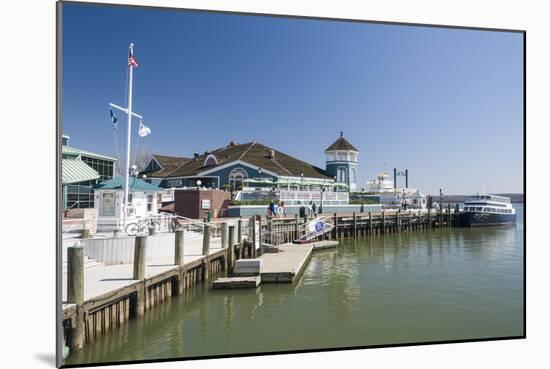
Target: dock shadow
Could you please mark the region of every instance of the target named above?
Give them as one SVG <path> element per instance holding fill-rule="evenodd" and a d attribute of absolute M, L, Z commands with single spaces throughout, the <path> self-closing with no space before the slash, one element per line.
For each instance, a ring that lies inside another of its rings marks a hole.
<path fill-rule="evenodd" d="M 51 353 L 35 353 L 34 356 L 36 359 L 44 363 L 53 366 L 51 367 L 56 367 L 56 358 L 55 354 Z"/>

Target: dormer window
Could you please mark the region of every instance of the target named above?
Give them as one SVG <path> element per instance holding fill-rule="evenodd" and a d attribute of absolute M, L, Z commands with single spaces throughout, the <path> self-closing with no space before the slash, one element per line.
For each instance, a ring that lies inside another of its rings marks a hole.
<path fill-rule="evenodd" d="M 211 166 L 219 164 L 218 163 L 216 156 L 212 154 L 208 154 L 205 159 L 204 163 L 203 164 L 204 167 Z"/>

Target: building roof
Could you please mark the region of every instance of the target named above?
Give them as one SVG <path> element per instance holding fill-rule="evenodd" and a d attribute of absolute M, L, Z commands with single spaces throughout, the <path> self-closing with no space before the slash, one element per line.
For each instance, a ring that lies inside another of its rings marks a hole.
<path fill-rule="evenodd" d="M 70 184 L 84 182 L 98 179 L 100 176 L 98 172 L 85 163 L 79 160 L 71 159 L 62 159 L 62 184 Z"/>
<path fill-rule="evenodd" d="M 338 150 L 349 151 L 354 151 L 359 152 L 359 150 L 354 147 L 350 142 L 343 137 L 343 132 L 341 132 L 341 136 L 332 144 L 325 150 L 325 152 Z"/>
<path fill-rule="evenodd" d="M 163 155 L 154 154 L 151 159 L 155 159 L 161 167 L 161 169 L 152 171 L 145 171 L 141 172 L 141 173 L 151 177 L 166 177 L 169 173 L 173 171 L 181 165 L 193 159 L 189 158 Z"/>
<path fill-rule="evenodd" d="M 113 161 L 117 161 L 117 159 L 113 157 L 108 156 L 87 151 L 68 146 L 63 145 L 62 148 L 62 154 L 68 156 L 72 156 L 76 157 L 80 155 Z"/>
<path fill-rule="evenodd" d="M 255 142 L 248 142 L 250 143 L 240 144 L 231 143 L 227 146 L 206 152 L 180 165 L 174 170 L 163 175 L 163 177 L 195 176 L 207 170 L 214 169 L 223 165 L 240 160 L 249 164 L 277 174 L 279 176 L 294 176 L 299 177 L 302 171 L 304 176 L 309 178 L 332 179 L 332 177 L 322 169 L 262 144 Z M 205 158 L 211 154 L 215 156 L 217 163 L 205 166 Z"/>
<path fill-rule="evenodd" d="M 160 187 L 144 181 L 138 178 L 134 177 L 129 177 L 129 191 L 134 192 L 158 192 L 163 190 Z M 124 177 L 117 177 L 110 180 L 106 181 L 94 186 L 94 188 L 99 189 L 124 189 Z"/>

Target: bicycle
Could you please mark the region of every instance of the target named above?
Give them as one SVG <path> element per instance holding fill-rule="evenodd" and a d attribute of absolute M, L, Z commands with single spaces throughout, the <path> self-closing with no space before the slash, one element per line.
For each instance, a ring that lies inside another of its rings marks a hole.
<path fill-rule="evenodd" d="M 154 228 L 155 232 L 159 230 L 160 228 L 160 224 L 152 218 L 147 218 L 149 219 L 143 219 L 136 221 L 138 222 L 128 224 L 125 229 L 125 233 L 130 236 L 134 236 L 142 232 L 146 229 L 148 230 L 151 226 Z"/>

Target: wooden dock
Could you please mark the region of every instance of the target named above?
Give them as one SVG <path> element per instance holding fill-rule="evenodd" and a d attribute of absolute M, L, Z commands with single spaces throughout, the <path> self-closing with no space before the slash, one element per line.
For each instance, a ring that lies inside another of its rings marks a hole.
<path fill-rule="evenodd" d="M 213 276 L 223 272 L 230 274 L 236 260 L 246 258 L 261 258 L 263 266 L 260 277 L 236 283 L 257 286 L 257 283 L 292 283 L 300 277 L 315 250 L 333 247 L 341 238 L 385 234 L 395 232 L 407 232 L 454 226 L 458 226 L 458 211 L 449 208 L 436 212 L 410 212 L 384 211 L 379 213 L 335 214 L 330 216 L 334 226 L 331 232 L 322 234 L 311 243 L 292 245 L 291 241 L 302 238 L 308 218 L 269 219 L 258 217 L 238 220 L 238 228 L 222 222 L 218 229 L 214 224 L 206 226 L 201 245 L 183 249 L 183 237 L 175 236 L 174 257 L 146 261 L 145 243 L 141 244 L 140 237 L 136 237 L 133 263 L 118 265 L 101 265 L 89 269 L 84 267 L 85 259 L 82 247 L 69 247 L 70 252 L 67 256 L 67 274 L 63 273 L 62 329 L 64 342 L 73 350 L 82 348 L 85 344 L 100 338 L 106 332 L 117 329 L 129 319 L 138 318 L 154 307 L 175 295 L 179 295 L 196 284 L 206 282 Z M 254 246 L 263 243 L 270 243 L 276 246 L 280 252 L 262 254 L 262 249 Z M 221 232 L 221 244 L 214 242 L 210 245 L 210 237 L 217 237 Z"/>
<path fill-rule="evenodd" d="M 262 283 L 292 283 L 301 275 L 311 256 L 313 248 L 313 244 L 291 244 L 287 243 L 279 246 L 279 252 L 275 253 L 267 253 L 261 256 L 262 266 L 261 279 Z"/>

